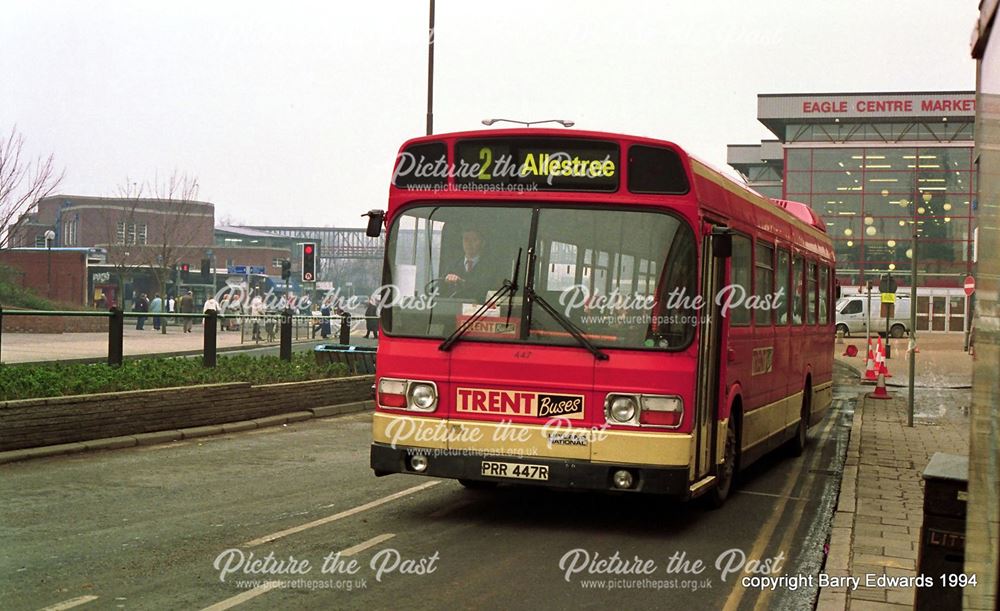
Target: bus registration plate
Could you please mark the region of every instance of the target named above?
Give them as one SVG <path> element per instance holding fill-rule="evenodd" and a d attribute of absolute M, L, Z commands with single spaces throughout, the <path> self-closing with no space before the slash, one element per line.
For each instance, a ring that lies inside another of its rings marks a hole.
<path fill-rule="evenodd" d="M 522 479 L 545 481 L 549 480 L 549 466 L 541 465 L 522 464 L 492 461 L 483 461 L 481 467 L 481 476 L 492 477 Z"/>

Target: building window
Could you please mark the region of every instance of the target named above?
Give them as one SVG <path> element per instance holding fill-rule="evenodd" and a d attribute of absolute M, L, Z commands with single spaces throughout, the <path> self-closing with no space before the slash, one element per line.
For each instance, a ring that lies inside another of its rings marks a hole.
<path fill-rule="evenodd" d="M 284 260 L 280 258 L 276 258 L 272 260 L 272 267 L 276 268 L 280 268 Z"/>
<path fill-rule="evenodd" d="M 78 244 L 77 232 L 78 220 L 72 220 L 70 221 L 66 221 L 63 225 L 62 245 L 66 246 L 74 246 Z"/>
<path fill-rule="evenodd" d="M 146 224 L 141 224 L 118 222 L 116 230 L 116 243 L 122 245 L 132 245 L 136 244 L 143 245 L 147 244 L 147 233 L 148 229 Z"/>
<path fill-rule="evenodd" d="M 45 243 L 45 239 L 44 235 L 36 235 L 35 240 L 35 247 L 39 247 L 43 248 L 47 245 Z"/>

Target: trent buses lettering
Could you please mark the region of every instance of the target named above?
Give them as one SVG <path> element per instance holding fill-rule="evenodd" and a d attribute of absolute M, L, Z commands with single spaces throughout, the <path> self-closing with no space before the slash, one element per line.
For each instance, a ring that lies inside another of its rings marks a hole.
<path fill-rule="evenodd" d="M 571 395 L 490 389 L 458 388 L 456 398 L 456 409 L 459 413 L 513 415 L 548 418 L 582 419 L 584 414 L 584 395 Z"/>

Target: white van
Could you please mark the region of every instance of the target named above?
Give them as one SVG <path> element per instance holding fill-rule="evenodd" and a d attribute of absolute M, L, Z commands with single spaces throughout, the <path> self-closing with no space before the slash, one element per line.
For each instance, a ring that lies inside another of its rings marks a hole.
<path fill-rule="evenodd" d="M 851 295 L 842 297 L 836 303 L 836 331 L 843 331 L 844 336 L 857 335 L 865 335 L 868 321 L 868 311 L 866 295 Z M 897 293 L 894 314 L 889 323 L 889 334 L 896 339 L 909 333 L 910 315 L 910 296 Z M 886 319 L 879 316 L 881 308 L 881 294 L 873 292 L 870 296 L 872 332 L 884 335 L 886 330 Z"/>

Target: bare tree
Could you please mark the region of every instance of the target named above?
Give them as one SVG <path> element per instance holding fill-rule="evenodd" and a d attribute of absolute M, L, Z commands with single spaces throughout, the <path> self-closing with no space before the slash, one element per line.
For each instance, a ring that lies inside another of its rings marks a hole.
<path fill-rule="evenodd" d="M 207 244 L 195 244 L 200 236 L 192 228 L 192 216 L 200 211 L 200 202 L 194 201 L 198 191 L 198 179 L 175 170 L 169 178 L 161 180 L 158 176 L 150 180 L 136 181 L 128 177 L 116 187 L 115 196 L 118 205 L 104 207 L 102 214 L 109 264 L 114 266 L 119 285 L 124 288 L 127 280 L 134 279 L 142 269 L 147 271 L 155 280 L 155 291 L 163 293 L 172 273 L 180 261 L 200 251 Z M 128 296 L 122 295 L 123 302 Z"/>
<path fill-rule="evenodd" d="M 102 218 L 108 263 L 113 265 L 119 288 L 123 291 L 127 281 L 132 278 L 136 270 L 144 264 L 146 257 L 142 251 L 146 247 L 136 229 L 140 224 L 137 220 L 137 211 L 142 201 L 145 186 L 133 181 L 126 177 L 125 181 L 117 187 L 115 196 L 121 201 L 121 205 L 102 207 L 100 214 Z M 127 296 L 123 294 L 120 298 L 121 305 L 125 304 Z"/>
<path fill-rule="evenodd" d="M 164 288 L 172 268 L 185 258 L 191 256 L 195 249 L 191 246 L 206 246 L 201 244 L 194 244 L 198 237 L 191 229 L 191 219 L 198 210 L 200 204 L 195 201 L 199 190 L 198 179 L 185 173 L 175 170 L 168 179 L 162 181 L 157 178 L 147 185 L 155 205 L 161 212 L 162 223 L 161 230 L 153 234 L 157 237 L 144 252 L 146 258 L 145 263 L 151 267 L 160 291 Z"/>
<path fill-rule="evenodd" d="M 11 237 L 11 230 L 23 214 L 30 211 L 37 201 L 52 193 L 64 178 L 64 171 L 56 172 L 52 154 L 45 158 L 40 156 L 33 160 L 28 160 L 23 157 L 23 137 L 14 126 L 8 135 L 0 134 L 0 249 L 8 247 Z"/>

